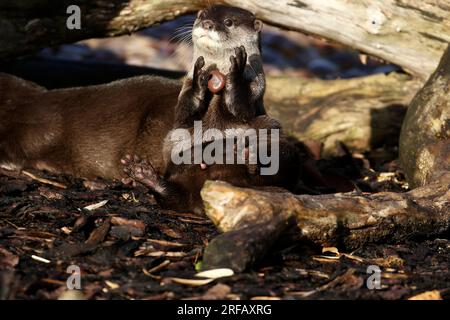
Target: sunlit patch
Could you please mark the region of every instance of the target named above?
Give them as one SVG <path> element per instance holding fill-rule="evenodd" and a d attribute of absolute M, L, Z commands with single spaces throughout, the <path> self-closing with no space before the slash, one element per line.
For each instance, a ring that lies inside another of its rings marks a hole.
<path fill-rule="evenodd" d="M 12 163 L 0 163 L 0 168 L 5 170 L 12 171 L 16 171 L 20 169 L 16 164 Z"/>

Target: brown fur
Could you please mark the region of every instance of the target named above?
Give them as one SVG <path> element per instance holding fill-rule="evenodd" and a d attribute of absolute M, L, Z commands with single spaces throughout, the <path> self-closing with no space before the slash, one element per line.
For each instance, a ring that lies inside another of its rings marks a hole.
<path fill-rule="evenodd" d="M 46 169 L 53 172 L 63 172 L 86 178 L 101 177 L 111 179 L 118 179 L 124 176 L 120 160 L 126 153 L 137 153 L 149 159 L 162 174 L 163 167 L 161 152 L 163 140 L 173 123 L 174 110 L 181 85 L 179 81 L 147 76 L 137 77 L 113 82 L 105 85 L 53 90 L 48 91 L 30 82 L 5 74 L 0 74 L 0 165 L 12 165 L 18 169 L 27 168 Z"/>

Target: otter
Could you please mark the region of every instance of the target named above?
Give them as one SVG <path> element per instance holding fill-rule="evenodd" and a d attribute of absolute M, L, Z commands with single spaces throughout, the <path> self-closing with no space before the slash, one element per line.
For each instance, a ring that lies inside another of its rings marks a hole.
<path fill-rule="evenodd" d="M 164 166 L 162 152 L 164 138 L 173 126 L 177 96 L 181 89 L 181 85 L 179 81 L 156 77 L 142 76 L 116 81 L 109 84 L 65 89 L 48 90 L 35 84 L 7 74 L 0 74 L 0 166 L 13 170 L 30 169 L 45 170 L 56 173 L 65 173 L 88 179 L 102 178 L 109 179 L 120 179 L 124 177 L 123 169 L 120 160 L 126 153 L 138 153 L 153 163 L 156 169 L 162 171 Z"/>
<path fill-rule="evenodd" d="M 192 66 L 183 84 L 176 108 L 173 130 L 184 128 L 189 129 L 192 138 L 194 122 L 200 120 L 205 131 L 211 128 L 223 131 L 230 129 L 269 129 L 281 130 L 281 125 L 274 119 L 267 116 L 263 101 L 266 86 L 261 55 L 260 33 L 263 23 L 251 13 L 242 9 L 216 5 L 199 12 L 193 26 L 192 34 L 194 49 Z M 168 157 L 175 146 L 166 139 L 164 146 L 166 169 L 163 176 L 159 175 L 149 162 L 139 156 L 129 155 L 121 160 L 130 179 L 124 179 L 124 183 L 139 182 L 153 190 L 160 203 L 167 207 L 183 210 L 187 207 L 198 211 L 202 209 L 200 194 L 200 190 L 206 180 L 224 180 L 239 186 L 262 186 L 271 185 L 294 189 L 299 176 L 301 159 L 297 149 L 282 135 L 280 139 L 280 171 L 272 176 L 262 176 L 259 158 L 257 164 L 214 164 L 209 167 L 203 164 L 201 172 L 194 164 L 174 165 Z M 214 139 L 206 137 L 204 141 L 191 143 L 191 148 L 197 143 L 202 144 L 202 148 Z M 211 77 L 218 73 L 223 77 L 214 80 L 216 84 L 211 88 Z"/>
<path fill-rule="evenodd" d="M 262 66 L 260 46 L 260 32 L 263 24 L 246 10 L 222 6 L 213 6 L 199 12 L 193 29 L 194 51 L 193 65 L 183 83 L 158 77 L 144 76 L 117 81 L 104 85 L 52 90 L 47 90 L 32 83 L 6 74 L 0 74 L 0 165 L 12 169 L 33 168 L 58 173 L 66 173 L 89 179 L 100 178 L 133 180 L 145 185 L 153 191 L 161 205 L 170 209 L 201 212 L 203 208 L 200 197 L 200 190 L 205 180 L 223 180 L 241 186 L 275 185 L 292 190 L 298 180 L 301 159 L 296 148 L 282 136 L 280 140 L 280 169 L 278 174 L 271 176 L 258 175 L 259 166 L 214 164 L 210 166 L 188 165 L 175 165 L 168 159 L 172 146 L 167 138 L 174 129 L 185 128 L 192 131 L 193 121 L 201 121 L 205 127 L 223 130 L 230 128 L 251 128 L 280 129 L 279 123 L 266 115 L 263 103 L 265 87 L 265 78 Z M 208 82 L 214 69 L 226 75 L 224 89 L 215 93 L 208 90 Z M 206 145 L 212 141 L 200 141 Z"/>

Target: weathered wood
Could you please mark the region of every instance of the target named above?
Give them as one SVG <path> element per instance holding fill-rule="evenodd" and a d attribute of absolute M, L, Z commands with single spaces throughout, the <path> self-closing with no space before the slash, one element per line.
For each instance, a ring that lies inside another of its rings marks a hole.
<path fill-rule="evenodd" d="M 265 1 L 251 0 L 246 2 L 245 7 L 253 11 L 261 18 L 270 23 L 293 30 L 302 31 L 336 41 L 399 65 L 405 69 L 425 79 L 434 71 L 439 62 L 440 57 L 450 39 L 450 0 L 395 0 L 373 1 L 321 0 L 303 0 L 299 1 L 285 0 L 280 1 L 276 0 Z M 243 1 L 236 0 L 225 2 L 237 5 L 244 5 Z"/>
<path fill-rule="evenodd" d="M 398 193 L 386 192 L 374 194 L 343 193 L 324 195 L 296 195 L 289 193 L 275 193 L 234 187 L 224 182 L 206 182 L 202 192 L 202 197 L 205 204 L 206 214 L 222 232 L 226 232 L 238 230 L 257 224 L 266 223 L 280 219 L 286 221 L 294 216 L 298 228 L 295 235 L 296 239 L 307 240 L 325 246 L 340 246 L 350 250 L 367 243 L 376 242 L 395 242 L 420 236 L 435 236 L 447 231 L 450 226 L 450 172 L 447 172 L 430 184 L 406 193 Z M 272 237 L 266 233 L 265 237 Z"/>
<path fill-rule="evenodd" d="M 416 187 L 425 185 L 433 181 L 445 171 L 450 171 L 450 45 L 444 55 L 439 66 L 436 71 L 430 78 L 422 90 L 420 90 L 412 102 L 408 110 L 402 129 L 400 140 L 400 161 L 408 181 L 411 187 Z"/>
<path fill-rule="evenodd" d="M 268 77 L 267 91 L 265 97 L 265 104 L 269 114 L 275 118 L 280 120 L 285 131 L 301 140 L 308 139 L 318 140 L 324 143 L 324 155 L 333 154 L 336 150 L 335 145 L 337 141 L 343 142 L 352 150 L 364 152 L 388 143 L 396 144 L 400 133 L 401 125 L 408 105 L 421 86 L 421 82 L 413 79 L 406 75 L 393 73 L 389 75 L 378 75 L 352 79 L 326 81 L 288 77 Z"/>
<path fill-rule="evenodd" d="M 204 1 L 196 0 L 156 0 L 152 1 L 142 0 L 114 0 L 110 1 L 96 0 L 70 0 L 52 1 L 26 0 L 22 1 L 8 0 L 0 2 L 0 30 L 2 34 L 0 41 L 0 59 L 10 58 L 36 51 L 45 47 L 74 42 L 84 39 L 99 37 L 105 37 L 129 34 L 138 30 L 164 21 L 171 20 L 180 15 L 197 10 L 204 6 Z M 70 5 L 78 5 L 81 10 L 81 29 L 68 30 L 66 22 L 70 14 L 65 13 Z"/>
<path fill-rule="evenodd" d="M 283 218 L 276 217 L 269 221 L 261 223 L 257 223 L 238 230 L 228 232 L 218 236 L 211 241 L 204 253 L 203 258 L 202 269 L 208 270 L 218 268 L 229 268 L 237 272 L 243 272 L 253 265 L 257 263 L 266 255 L 268 250 L 278 239 L 283 233 L 295 223 L 295 219 L 287 220 Z"/>
<path fill-rule="evenodd" d="M 2 35 L 0 39 L 0 60 L 34 51 L 44 47 L 95 37 L 113 36 L 130 33 L 142 28 L 171 19 L 182 14 L 195 11 L 210 4 L 218 2 L 245 8 L 255 12 L 257 16 L 270 24 L 327 38 L 347 45 L 397 64 L 425 79 L 433 72 L 446 45 L 450 40 L 450 0 L 391 0 L 370 2 L 337 0 L 305 0 L 299 1 L 283 0 L 279 1 L 237 0 L 216 1 L 212 0 L 157 0 L 153 1 L 137 0 L 118 0 L 108 1 L 98 0 L 26 1 L 7 0 L 0 3 L 0 28 Z M 70 30 L 66 29 L 67 6 L 77 4 L 81 7 L 82 17 L 81 30 Z"/>

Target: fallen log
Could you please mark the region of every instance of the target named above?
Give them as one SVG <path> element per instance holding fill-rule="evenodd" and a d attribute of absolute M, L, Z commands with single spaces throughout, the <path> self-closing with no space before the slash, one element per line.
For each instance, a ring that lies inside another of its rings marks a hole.
<path fill-rule="evenodd" d="M 324 246 L 337 246 L 349 251 L 365 244 L 375 242 L 393 243 L 422 236 L 428 237 L 440 235 L 449 230 L 450 224 L 450 171 L 429 185 L 404 193 L 395 193 L 389 192 L 372 194 L 345 193 L 322 195 L 296 195 L 289 193 L 275 193 L 234 187 L 224 182 L 206 182 L 201 193 L 207 215 L 223 234 L 214 239 L 204 252 L 204 267 L 229 267 L 238 272 L 248 269 L 254 261 L 258 261 L 283 232 L 291 225 L 290 220 L 294 218 L 296 227 L 290 236 L 292 242 L 305 241 Z M 253 251 L 254 243 L 259 243 L 260 247 Z M 230 247 L 234 251 L 225 251 Z M 229 245 L 233 243 L 240 245 Z"/>
<path fill-rule="evenodd" d="M 281 216 L 279 217 L 274 217 L 268 221 L 262 223 L 256 222 L 241 229 L 231 231 L 221 235 L 212 240 L 204 254 L 203 259 L 202 268 L 206 270 L 226 267 L 238 272 L 244 271 L 249 267 L 259 262 L 260 260 L 276 242 L 280 236 L 292 226 L 295 221 L 294 219 L 285 219 Z"/>
<path fill-rule="evenodd" d="M 435 69 L 450 37 L 450 5 L 448 1 L 392 0 L 372 2 L 339 0 L 327 1 L 304 0 L 300 1 L 284 0 L 280 1 L 236 0 L 168 0 L 146 1 L 142 0 L 86 1 L 67 0 L 57 1 L 19 1 L 7 0 L 0 3 L 0 59 L 12 58 L 50 46 L 96 37 L 115 36 L 132 32 L 176 17 L 189 12 L 194 12 L 213 3 L 222 3 L 245 8 L 255 12 L 257 16 L 268 23 L 288 29 L 304 32 L 336 41 L 399 65 L 425 80 Z M 81 12 L 81 29 L 68 30 L 66 21 L 70 15 L 65 12 L 70 5 L 79 5 Z"/>

